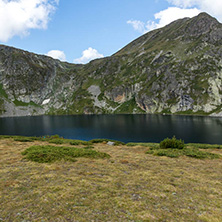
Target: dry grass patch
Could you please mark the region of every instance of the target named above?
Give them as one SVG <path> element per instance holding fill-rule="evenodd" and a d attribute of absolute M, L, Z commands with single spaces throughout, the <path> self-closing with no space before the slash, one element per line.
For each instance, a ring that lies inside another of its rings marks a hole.
<path fill-rule="evenodd" d="M 19 142 L 11 138 L 0 140 L 0 221 L 99 221 L 213 221 L 220 221 L 221 217 L 222 195 L 222 159 L 208 159 L 200 160 L 187 157 L 171 158 L 144 154 L 149 148 L 144 146 L 127 146 L 123 145 L 111 146 L 104 144 L 94 144 L 94 150 L 110 154 L 111 158 L 107 159 L 97 159 L 79 158 L 77 162 L 62 161 L 49 164 L 32 162 L 24 160 L 21 153 L 31 146 L 49 145 L 47 141 Z M 222 150 L 217 150 L 217 154 L 222 154 Z"/>

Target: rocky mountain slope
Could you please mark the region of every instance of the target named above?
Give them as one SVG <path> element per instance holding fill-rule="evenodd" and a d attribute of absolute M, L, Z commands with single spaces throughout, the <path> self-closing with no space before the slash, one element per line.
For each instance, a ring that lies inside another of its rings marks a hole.
<path fill-rule="evenodd" d="M 195 17 L 177 20 L 163 28 L 152 31 L 137 39 L 112 56 L 95 60 L 85 65 L 78 65 L 61 62 L 46 56 L 38 55 L 3 45 L 0 45 L 0 116 L 7 116 L 38 115 L 45 114 L 76 114 L 107 113 L 159 113 L 209 115 L 222 116 L 222 24 L 204 12 Z"/>

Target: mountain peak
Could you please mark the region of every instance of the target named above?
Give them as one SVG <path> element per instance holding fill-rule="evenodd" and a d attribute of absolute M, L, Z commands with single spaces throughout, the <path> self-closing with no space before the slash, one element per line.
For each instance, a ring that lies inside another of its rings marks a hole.
<path fill-rule="evenodd" d="M 221 25 L 215 18 L 204 12 L 203 12 L 198 15 L 190 19 L 187 24 L 186 31 L 188 35 L 193 36 L 199 36 L 201 35 L 209 32 Z"/>
<path fill-rule="evenodd" d="M 202 12 L 200 13 L 196 16 L 194 17 L 196 17 L 199 18 L 197 17 L 202 18 L 208 18 L 212 20 L 216 20 L 216 19 L 207 13 L 206 12 Z"/>

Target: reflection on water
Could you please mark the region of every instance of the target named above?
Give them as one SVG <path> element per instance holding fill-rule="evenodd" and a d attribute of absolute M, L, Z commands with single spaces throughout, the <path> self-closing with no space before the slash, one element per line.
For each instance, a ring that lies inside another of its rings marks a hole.
<path fill-rule="evenodd" d="M 152 115 L 81 115 L 79 116 L 49 116 L 27 117 L 0 118 L 0 134 L 5 135 L 16 135 L 37 136 L 58 134 L 66 138 L 89 140 L 95 138 L 104 138 L 115 139 L 127 142 L 158 142 L 167 137 L 171 137 L 174 135 L 178 138 L 180 138 L 187 142 L 213 143 L 222 144 L 221 130 L 222 128 L 222 118 L 199 117 L 185 116 L 174 116 Z"/>

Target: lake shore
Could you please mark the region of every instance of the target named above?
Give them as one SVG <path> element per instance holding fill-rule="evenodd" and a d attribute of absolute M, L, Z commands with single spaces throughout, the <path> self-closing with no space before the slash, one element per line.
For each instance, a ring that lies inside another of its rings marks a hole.
<path fill-rule="evenodd" d="M 110 158 L 101 159 L 77 158 L 77 162 L 65 161 L 57 161 L 53 163 L 40 163 L 28 161 L 21 153 L 31 146 L 43 146 L 52 145 L 58 147 L 63 146 L 83 149 L 90 146 L 84 144 L 72 145 L 67 142 L 54 144 L 46 140 L 30 140 L 20 137 L 0 137 L 0 206 L 0 221 L 220 221 L 221 217 L 222 193 L 221 177 L 222 173 L 222 159 L 196 159 L 185 156 L 174 158 L 157 156 L 146 153 L 153 145 L 136 144 L 132 146 L 120 144 L 113 146 L 104 142 L 91 144 L 93 150 L 109 154 Z M 222 155 L 222 149 L 215 148 L 205 145 L 204 150 L 211 153 Z"/>

